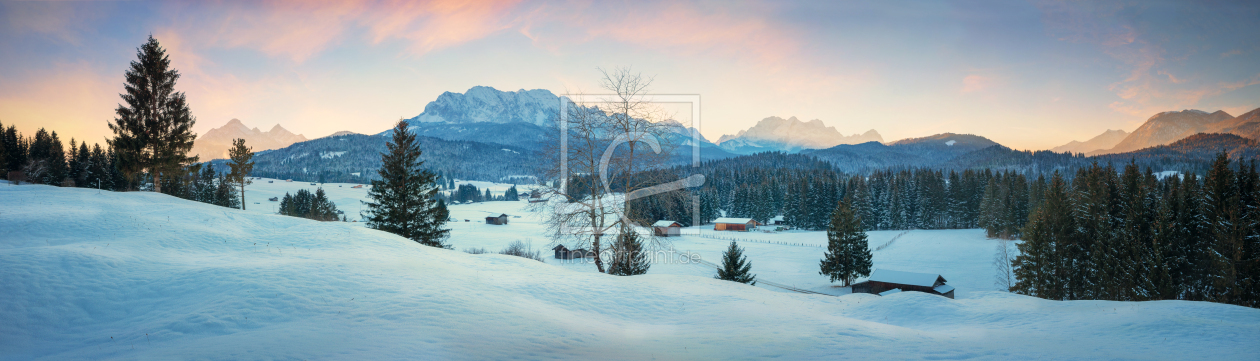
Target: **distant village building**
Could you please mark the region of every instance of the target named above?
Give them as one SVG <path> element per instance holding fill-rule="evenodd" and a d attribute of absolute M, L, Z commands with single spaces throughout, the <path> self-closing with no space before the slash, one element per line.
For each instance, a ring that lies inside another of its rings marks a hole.
<path fill-rule="evenodd" d="M 487 224 L 500 225 L 504 225 L 508 224 L 509 215 L 503 214 L 497 216 L 489 216 L 485 218 Z"/>
<path fill-rule="evenodd" d="M 867 281 L 852 284 L 852 293 L 867 293 L 885 295 L 905 291 L 914 291 L 940 295 L 953 299 L 955 287 L 945 284 L 946 280 L 941 276 L 937 274 L 919 273 L 879 269 L 873 271 Z"/>
<path fill-rule="evenodd" d="M 773 218 L 769 221 L 769 225 L 784 225 L 786 224 L 784 216 L 780 215 Z"/>
<path fill-rule="evenodd" d="M 555 247 L 554 246 L 553 251 L 555 251 L 555 259 L 563 259 L 586 258 L 594 257 L 594 252 L 589 251 L 582 249 L 570 250 L 563 245 L 559 245 Z"/>
<path fill-rule="evenodd" d="M 532 190 L 528 199 L 529 204 L 530 203 L 537 203 L 546 201 L 542 198 L 542 197 L 541 193 L 537 190 Z"/>
<path fill-rule="evenodd" d="M 760 223 L 750 218 L 719 218 L 713 221 L 715 225 L 714 230 L 719 231 L 747 231 L 751 230 L 760 224 Z"/>
<path fill-rule="evenodd" d="M 680 230 L 682 226 L 680 223 L 667 220 L 661 220 L 653 224 L 653 228 L 655 236 L 664 237 L 675 237 L 680 236 Z"/>
<path fill-rule="evenodd" d="M 357 185 L 350 188 L 363 188 L 363 185 L 359 184 L 361 185 Z"/>
<path fill-rule="evenodd" d="M 277 197 L 272 197 L 267 200 L 274 202 L 280 201 L 279 200 L 279 198 Z"/>

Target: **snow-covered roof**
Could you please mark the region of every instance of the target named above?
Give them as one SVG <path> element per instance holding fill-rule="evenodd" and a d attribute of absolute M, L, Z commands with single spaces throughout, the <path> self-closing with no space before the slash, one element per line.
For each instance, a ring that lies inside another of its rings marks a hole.
<path fill-rule="evenodd" d="M 750 218 L 729 218 L 725 217 L 723 218 L 719 218 L 713 221 L 715 223 L 730 223 L 747 224 L 755 221 Z"/>
<path fill-rule="evenodd" d="M 896 288 L 889 290 L 879 293 L 880 296 L 885 296 L 893 294 L 902 292 L 902 290 L 897 288 Z"/>
<path fill-rule="evenodd" d="M 656 222 L 652 225 L 655 227 L 669 227 L 677 223 L 678 222 L 666 220 L 661 220 Z"/>
<path fill-rule="evenodd" d="M 785 220 L 784 217 L 785 216 L 779 215 L 781 216 L 777 216 L 771 219 L 772 222 L 777 221 L 781 222 Z"/>
<path fill-rule="evenodd" d="M 936 274 L 919 273 L 889 270 L 883 269 L 877 269 L 872 272 L 869 278 L 870 281 L 911 285 L 925 287 L 933 287 L 938 279 L 945 280 L 940 275 Z"/>
<path fill-rule="evenodd" d="M 935 287 L 934 290 L 942 295 L 952 291 L 955 289 L 953 286 L 947 285 L 940 285 L 942 286 Z"/>

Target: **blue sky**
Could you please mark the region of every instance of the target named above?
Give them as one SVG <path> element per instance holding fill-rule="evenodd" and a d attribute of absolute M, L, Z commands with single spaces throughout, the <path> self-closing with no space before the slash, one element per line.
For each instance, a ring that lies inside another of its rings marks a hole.
<path fill-rule="evenodd" d="M 947 132 L 979 134 L 1017 149 L 1044 149 L 1116 129 L 1131 131 L 1156 112 L 1181 109 L 1222 110 L 1237 115 L 1260 106 L 1260 12 L 1260 2 L 1117 2 L 999 1 L 759 2 L 755 1 L 649 2 L 514 1 L 498 2 L 194 2 L 2 2 L 0 12 L 0 121 L 31 133 L 40 126 L 56 130 L 63 136 L 102 142 L 122 88 L 122 74 L 149 33 L 167 47 L 175 67 L 184 73 L 178 88 L 188 94 L 200 133 L 234 118 L 265 130 L 276 124 L 311 138 L 342 130 L 376 133 L 401 117 L 413 117 L 443 91 L 462 92 L 477 84 L 508 90 L 541 88 L 556 92 L 598 92 L 598 68 L 629 66 L 655 78 L 655 92 L 700 94 L 703 100 L 702 134 L 711 139 L 746 128 L 769 116 L 819 119 L 848 135 L 876 128 L 888 141 Z"/>

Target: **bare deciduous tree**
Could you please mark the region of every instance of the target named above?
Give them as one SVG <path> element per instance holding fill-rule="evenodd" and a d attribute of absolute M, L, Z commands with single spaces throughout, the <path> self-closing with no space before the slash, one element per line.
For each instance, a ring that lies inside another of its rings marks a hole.
<path fill-rule="evenodd" d="M 633 219 L 628 211 L 629 200 L 679 189 L 678 185 L 670 186 L 656 173 L 646 173 L 642 171 L 661 168 L 667 163 L 675 145 L 669 139 L 678 123 L 666 122 L 670 119 L 662 108 L 653 103 L 648 91 L 653 80 L 627 68 L 618 68 L 611 71 L 602 70 L 601 88 L 612 93 L 607 95 L 588 95 L 580 92 L 561 99 L 563 103 L 556 117 L 556 127 L 543 148 L 541 158 L 548 162 L 542 174 L 553 183 L 543 183 L 543 191 L 551 201 L 536 206 L 535 210 L 546 213 L 549 230 L 556 241 L 569 239 L 571 248 L 590 247 L 598 270 L 606 273 L 605 258 L 622 259 L 627 257 L 607 257 L 601 253 L 614 249 L 601 243 L 604 237 L 624 229 L 634 229 L 649 220 Z"/>

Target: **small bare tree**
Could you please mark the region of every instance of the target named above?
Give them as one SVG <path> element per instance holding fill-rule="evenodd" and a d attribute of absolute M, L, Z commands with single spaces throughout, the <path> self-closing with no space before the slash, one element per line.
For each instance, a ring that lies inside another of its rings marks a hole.
<path fill-rule="evenodd" d="M 653 103 L 648 93 L 652 80 L 627 68 L 618 68 L 612 71 L 601 70 L 600 87 L 613 94 L 588 96 L 580 93 L 563 98 L 555 129 L 543 148 L 541 158 L 548 160 L 543 179 L 554 180 L 550 184 L 543 182 L 542 189 L 551 201 L 537 205 L 536 210 L 547 214 L 547 224 L 554 240 L 570 239 L 573 247 L 589 247 L 594 253 L 594 262 L 599 272 L 606 272 L 604 252 L 613 250 L 602 243 L 604 236 L 626 230 L 635 230 L 647 220 L 634 219 L 628 207 L 634 199 L 671 191 L 690 185 L 680 183 L 666 184 L 658 172 L 643 171 L 665 167 L 675 145 L 669 141 L 678 124 L 669 122 L 665 111 Z"/>
<path fill-rule="evenodd" d="M 996 272 L 995 279 L 995 284 L 999 289 L 1009 292 L 1011 288 L 1015 283 L 1015 278 L 1013 273 L 1012 262 L 1016 256 L 1017 250 L 1010 244 L 1014 241 L 1006 239 L 997 239 L 997 243 L 993 262 Z"/>

